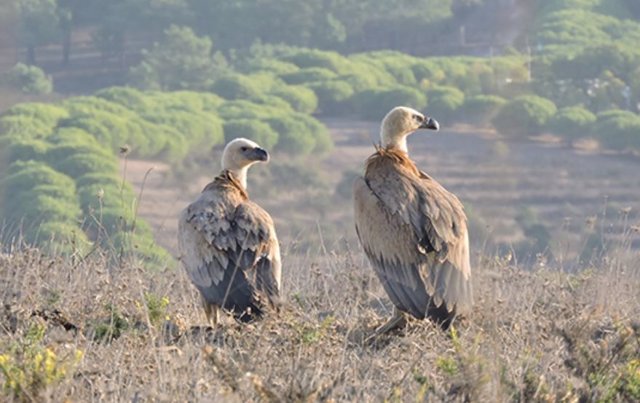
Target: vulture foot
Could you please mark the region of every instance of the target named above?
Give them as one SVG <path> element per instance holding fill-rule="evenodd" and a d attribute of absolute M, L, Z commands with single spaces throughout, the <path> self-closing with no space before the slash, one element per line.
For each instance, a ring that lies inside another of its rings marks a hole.
<path fill-rule="evenodd" d="M 401 311 L 394 307 L 394 314 L 385 324 L 380 327 L 371 335 L 364 341 L 369 342 L 376 338 L 397 328 L 402 327 L 406 324 L 406 320 L 404 315 Z"/>

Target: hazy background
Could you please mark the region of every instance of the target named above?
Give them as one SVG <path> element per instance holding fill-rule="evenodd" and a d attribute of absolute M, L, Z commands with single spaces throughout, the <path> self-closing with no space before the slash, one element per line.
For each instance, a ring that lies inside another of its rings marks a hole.
<path fill-rule="evenodd" d="M 252 137 L 275 153 L 271 165 L 254 169 L 250 176 L 250 194 L 273 213 L 286 250 L 301 252 L 357 247 L 351 219 L 350 184 L 377 139 L 379 121 L 390 107 L 403 103 L 425 111 L 441 122 L 442 133 L 418 133 L 409 140 L 414 160 L 463 200 L 470 218 L 474 250 L 479 254 L 512 256 L 522 262 L 576 267 L 598 261 L 606 249 L 638 248 L 640 117 L 637 113 L 640 99 L 640 8 L 635 0 L 517 0 L 321 1 L 93 0 L 3 0 L 0 4 L 0 133 L 3 143 L 0 206 L 5 245 L 19 238 L 38 244 L 94 244 L 125 250 L 133 243 L 137 254 L 157 262 L 169 259 L 163 248 L 175 253 L 175 216 L 217 172 L 222 143 L 236 136 Z M 140 192 L 146 172 L 150 169 L 141 199 Z"/>

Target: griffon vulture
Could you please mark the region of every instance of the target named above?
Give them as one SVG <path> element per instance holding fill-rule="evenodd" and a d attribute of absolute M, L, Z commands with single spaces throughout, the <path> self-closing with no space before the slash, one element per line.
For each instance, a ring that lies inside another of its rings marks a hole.
<path fill-rule="evenodd" d="M 247 172 L 250 166 L 258 162 L 267 162 L 269 154 L 255 142 L 239 137 L 228 143 L 223 152 L 221 173 L 205 187 L 199 198 L 183 210 L 180 216 L 178 237 L 181 259 L 190 279 L 200 293 L 208 321 L 214 325 L 218 323 L 220 308 L 231 311 L 236 319 L 247 321 L 262 315 L 265 306 L 276 306 L 279 295 L 281 276 L 280 252 L 273 221 L 268 213 L 249 199 L 247 192 Z"/>
<path fill-rule="evenodd" d="M 375 333 L 380 334 L 396 327 L 404 320 L 403 311 L 419 319 L 430 317 L 446 327 L 451 323 L 455 315 L 470 308 L 472 302 L 467 221 L 461 202 L 431 177 L 417 168 L 414 162 L 409 158 L 406 139 L 408 135 L 419 129 L 439 130 L 439 124 L 434 120 L 413 109 L 405 107 L 396 107 L 385 116 L 381 126 L 381 143 L 366 162 L 364 176 L 356 178 L 353 187 L 355 220 L 356 230 L 361 244 L 387 294 L 395 306 L 394 316 Z"/>

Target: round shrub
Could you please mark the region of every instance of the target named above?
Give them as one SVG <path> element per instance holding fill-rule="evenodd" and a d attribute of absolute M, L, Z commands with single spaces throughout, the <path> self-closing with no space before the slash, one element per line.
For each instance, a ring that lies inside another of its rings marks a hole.
<path fill-rule="evenodd" d="M 247 99 L 254 99 L 262 95 L 262 92 L 256 83 L 246 76 L 236 74 L 232 75 L 229 75 L 216 80 L 211 89 L 216 94 L 228 100 Z"/>
<path fill-rule="evenodd" d="M 429 107 L 428 113 L 438 119 L 447 120 L 452 120 L 457 111 L 464 104 L 464 93 L 455 87 L 445 86 L 438 86 L 427 91 L 427 96 L 429 100 Z"/>
<path fill-rule="evenodd" d="M 65 203 L 76 204 L 77 200 L 75 191 L 75 187 L 61 187 L 53 185 L 39 185 L 29 190 L 17 191 L 8 193 L 5 197 L 2 206 L 5 212 L 11 212 L 22 211 L 24 205 L 36 195 L 46 195 Z"/>
<path fill-rule="evenodd" d="M 285 86 L 281 86 L 271 91 L 271 94 L 283 99 L 296 111 L 309 114 L 314 112 L 318 106 L 318 99 L 313 90 L 299 85 L 289 85 Z"/>
<path fill-rule="evenodd" d="M 63 187 L 75 189 L 75 183 L 70 177 L 59 172 L 42 162 L 30 161 L 17 161 L 9 166 L 8 175 L 0 181 L 0 186 L 8 193 L 29 192 L 38 186 L 45 185 L 50 185 L 54 187 Z"/>
<path fill-rule="evenodd" d="M 444 80 L 446 75 L 442 68 L 434 62 L 429 60 L 422 60 L 413 64 L 411 67 L 414 76 L 419 83 L 425 80 L 436 83 L 440 82 Z"/>
<path fill-rule="evenodd" d="M 149 97 L 142 92 L 130 87 L 113 87 L 101 90 L 95 93 L 95 96 L 124 106 L 138 113 L 142 113 L 153 112 L 153 106 Z"/>
<path fill-rule="evenodd" d="M 57 166 L 60 162 L 65 160 L 70 157 L 78 154 L 99 156 L 100 158 L 113 159 L 113 154 L 108 151 L 104 148 L 90 143 L 81 143 L 73 145 L 67 143 L 63 143 L 50 147 L 46 154 L 45 160 L 53 166 Z"/>
<path fill-rule="evenodd" d="M 77 96 L 68 99 L 63 102 L 63 105 L 68 113 L 68 116 L 82 116 L 87 115 L 92 116 L 98 113 L 106 113 L 123 117 L 132 118 L 137 116 L 137 114 L 126 106 L 106 99 L 95 96 Z"/>
<path fill-rule="evenodd" d="M 27 115 L 9 115 L 0 118 L 0 135 L 16 137 L 21 139 L 25 139 L 29 138 L 34 139 L 43 139 L 48 137 L 53 132 L 54 128 L 49 124 L 40 120 L 31 118 Z"/>
<path fill-rule="evenodd" d="M 333 142 L 330 134 L 327 128 L 320 122 L 316 119 L 308 115 L 298 114 L 296 118 L 304 123 L 307 128 L 307 130 L 312 136 L 314 140 L 315 146 L 314 144 L 313 152 L 319 153 L 326 152 L 331 150 L 333 146 Z"/>
<path fill-rule="evenodd" d="M 76 153 L 60 161 L 52 162 L 52 166 L 57 170 L 72 177 L 80 176 L 92 172 L 103 172 L 116 174 L 118 171 L 118 166 L 117 162 L 113 156 L 107 156 L 100 154 L 92 154 Z"/>
<path fill-rule="evenodd" d="M 91 243 L 85 233 L 76 224 L 65 222 L 57 222 L 47 222 L 37 226 L 33 226 L 24 232 L 24 240 L 29 244 L 34 245 L 38 245 L 48 251 L 58 253 L 69 253 L 85 251 Z"/>
<path fill-rule="evenodd" d="M 507 102 L 504 98 L 493 95 L 478 95 L 466 98 L 461 110 L 461 118 L 467 122 L 481 125 L 485 125 L 489 124 L 499 111 Z"/>
<path fill-rule="evenodd" d="M 106 186 L 121 187 L 123 179 L 110 173 L 100 172 L 93 172 L 75 178 L 76 185 L 79 189 L 85 186 L 98 184 L 99 185 Z"/>
<path fill-rule="evenodd" d="M 324 68 L 314 67 L 309 68 L 303 68 L 298 71 L 290 73 L 279 75 L 287 84 L 293 85 L 316 82 L 321 81 L 326 81 L 336 77 L 336 73 L 328 69 Z"/>
<path fill-rule="evenodd" d="M 367 90 L 354 95 L 351 99 L 351 104 L 360 117 L 365 119 L 379 121 L 394 107 L 400 105 L 408 106 L 419 110 L 425 107 L 427 103 L 427 99 L 426 95 L 419 91 L 409 87 L 400 87 L 391 89 L 377 89 Z"/>
<path fill-rule="evenodd" d="M 28 160 L 39 160 L 43 159 L 49 147 L 48 143 L 41 140 L 32 140 L 26 139 L 24 140 L 18 140 L 10 141 L 5 144 L 0 145 L 0 154 L 4 163 L 12 163 L 19 160 L 27 161 Z"/>
<path fill-rule="evenodd" d="M 263 115 L 267 115 L 267 114 L 264 108 L 274 109 L 278 111 L 279 114 L 286 114 L 294 112 L 294 110 L 290 104 L 282 98 L 274 95 L 261 95 L 263 96 L 251 101 L 258 105 Z"/>
<path fill-rule="evenodd" d="M 98 211 L 105 208 L 116 207 L 120 208 L 125 205 L 129 205 L 132 201 L 133 195 L 129 188 L 122 189 L 122 184 L 110 183 L 94 183 L 78 187 L 78 197 L 81 207 L 85 212 Z"/>
<path fill-rule="evenodd" d="M 33 224 L 52 221 L 65 222 L 72 222 L 76 220 L 80 217 L 81 213 L 80 209 L 77 203 L 73 203 L 65 200 L 61 200 L 46 194 L 34 194 L 33 197 L 26 198 L 20 206 L 19 210 L 14 210 L 12 215 L 15 220 L 24 220 L 25 223 Z"/>
<path fill-rule="evenodd" d="M 317 96 L 318 101 L 319 111 L 324 114 L 333 116 L 345 113 L 345 102 L 353 95 L 354 91 L 352 87 L 348 83 L 341 81 L 326 81 L 322 82 L 314 83 L 309 86 Z"/>
<path fill-rule="evenodd" d="M 327 69 L 336 73 L 341 73 L 347 71 L 349 68 L 349 63 L 347 59 L 335 52 L 307 49 L 295 50 L 295 53 L 284 56 L 283 59 L 296 65 L 301 69 L 314 68 L 322 68 Z"/>
<path fill-rule="evenodd" d="M 598 114 L 594 132 L 601 144 L 605 147 L 617 150 L 632 149 L 640 150 L 640 116 L 628 111 L 623 111 L 616 110 L 612 111 L 606 111 Z"/>
<path fill-rule="evenodd" d="M 261 72 L 268 72 L 280 75 L 294 72 L 299 70 L 299 68 L 296 64 L 288 62 L 275 59 L 259 58 L 255 58 L 250 61 L 242 67 L 244 73 Z"/>
<path fill-rule="evenodd" d="M 17 63 L 7 74 L 7 81 L 9 85 L 27 94 L 48 94 L 52 92 L 53 88 L 53 83 L 51 77 L 46 75 L 43 70 L 36 66 L 31 66 L 20 63 Z"/>
<path fill-rule="evenodd" d="M 532 95 L 525 95 L 516 98 L 502 107 L 498 113 L 492 121 L 497 130 L 503 134 L 515 137 L 522 137 L 534 134 L 540 133 L 547 122 L 556 112 L 556 107 L 552 101 L 544 98 Z"/>
<path fill-rule="evenodd" d="M 550 119 L 548 126 L 550 130 L 554 133 L 570 139 L 589 136 L 597 117 L 591 112 L 585 108 L 580 106 L 574 106 L 560 109 L 553 118 Z"/>
<path fill-rule="evenodd" d="M 287 116 L 283 117 L 275 117 L 267 119 L 267 121 L 274 131 L 278 133 L 279 137 L 276 149 L 282 151 L 293 154 L 308 154 L 315 148 L 315 141 L 312 134 L 308 130 L 307 126 L 302 120 Z"/>
<path fill-rule="evenodd" d="M 278 143 L 278 133 L 272 129 L 270 125 L 261 121 L 255 120 L 231 120 L 224 123 L 224 128 L 225 142 L 228 142 L 236 138 L 243 137 L 253 140 L 265 148 L 270 149 Z"/>
<path fill-rule="evenodd" d="M 26 103 L 18 104 L 13 106 L 3 113 L 3 116 L 26 116 L 32 119 L 39 121 L 45 125 L 53 128 L 56 126 L 58 121 L 65 118 L 69 115 L 68 111 L 64 108 L 50 104 L 33 102 L 31 103 Z"/>

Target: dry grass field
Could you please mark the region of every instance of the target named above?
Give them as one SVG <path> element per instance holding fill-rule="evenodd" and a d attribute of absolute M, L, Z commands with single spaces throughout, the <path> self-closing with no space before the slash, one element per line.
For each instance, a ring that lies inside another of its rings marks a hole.
<path fill-rule="evenodd" d="M 364 338 L 391 313 L 391 307 L 360 253 L 320 254 L 289 259 L 284 271 L 284 294 L 288 302 L 280 311 L 254 324 L 240 325 L 227 318 L 225 325 L 216 330 L 206 328 L 195 291 L 180 271 L 149 271 L 130 263 L 108 269 L 107 257 L 95 255 L 85 260 L 43 257 L 36 251 L 24 251 L 0 258 L 2 309 L 0 316 L 0 343 L 4 401 L 142 402 L 209 401 L 632 401 L 640 398 L 640 313 L 638 267 L 613 258 L 608 265 L 573 275 L 549 269 L 525 271 L 497 259 L 488 259 L 475 266 L 476 305 L 473 313 L 447 332 L 428 322 L 411 321 L 404 329 L 367 343 Z"/>
<path fill-rule="evenodd" d="M 182 271 L 159 267 L 151 270 L 126 259 L 115 265 L 112 252 L 50 257 L 33 250 L 17 250 L 0 256 L 0 357 L 1 401 L 53 402 L 368 401 L 568 401 L 637 401 L 640 397 L 640 267 L 636 234 L 638 178 L 630 174 L 638 163 L 600 156 L 582 156 L 566 150 L 503 143 L 461 135 L 411 139 L 415 158 L 485 220 L 485 231 L 473 240 L 473 281 L 476 307 L 468 317 L 459 319 L 448 332 L 429 322 L 410 321 L 405 328 L 371 341 L 364 340 L 393 313 L 389 302 L 354 237 L 349 200 L 339 190 L 346 171 L 357 170 L 371 150 L 369 134 L 376 130 L 367 124 L 345 127 L 339 122 L 329 122 L 337 145 L 329 158 L 288 169 L 285 162 L 255 169 L 249 192 L 273 214 L 282 240 L 284 307 L 261 321 L 241 326 L 228 317 L 218 329 L 207 328 L 197 294 Z M 138 189 L 145 183 L 139 214 L 153 225 L 159 242 L 174 251 L 175 215 L 218 170 L 218 162 L 176 174 L 160 163 L 127 160 L 126 176 Z M 563 242 L 556 250 L 574 251 L 561 256 L 574 260 L 576 246 L 584 242 L 584 219 L 596 215 L 597 226 L 610 238 L 596 264 L 582 264 L 577 271 L 560 258 L 525 266 L 513 255 L 489 246 L 489 235 L 496 242 L 523 237 L 513 219 L 522 205 L 535 207 L 545 223 L 556 223 Z M 605 194 L 615 209 L 601 209 Z M 306 179 L 314 185 L 295 189 L 295 184 Z M 630 203 L 634 210 L 618 214 Z"/>

